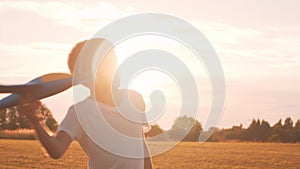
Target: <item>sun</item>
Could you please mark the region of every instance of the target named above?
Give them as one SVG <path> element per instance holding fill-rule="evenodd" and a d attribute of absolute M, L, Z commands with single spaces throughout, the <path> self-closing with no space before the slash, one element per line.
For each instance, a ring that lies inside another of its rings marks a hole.
<path fill-rule="evenodd" d="M 163 90 L 168 86 L 166 86 L 169 79 L 164 73 L 159 71 L 153 70 L 147 70 L 140 73 L 134 77 L 129 85 L 129 88 L 137 91 L 144 95 L 148 95 L 151 94 L 152 91 L 157 90 Z"/>

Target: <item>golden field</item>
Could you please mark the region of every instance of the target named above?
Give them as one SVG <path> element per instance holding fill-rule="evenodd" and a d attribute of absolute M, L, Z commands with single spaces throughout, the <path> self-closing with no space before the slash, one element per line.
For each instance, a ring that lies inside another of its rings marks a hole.
<path fill-rule="evenodd" d="M 181 143 L 171 150 L 163 154 L 153 158 L 153 162 L 156 169 L 176 169 L 227 168 L 258 168 L 268 168 L 273 169 L 280 168 L 284 169 L 289 168 L 300 168 L 300 144 L 263 143 Z M 87 158 L 77 143 L 73 143 L 66 153 L 61 159 L 57 160 L 52 159 L 46 155 L 45 151 L 41 147 L 38 141 L 20 140 L 0 140 L 0 168 L 3 169 L 46 168 L 56 168 L 60 169 L 71 168 L 87 168 Z M 151 142 L 151 144 L 156 146 L 160 144 Z"/>

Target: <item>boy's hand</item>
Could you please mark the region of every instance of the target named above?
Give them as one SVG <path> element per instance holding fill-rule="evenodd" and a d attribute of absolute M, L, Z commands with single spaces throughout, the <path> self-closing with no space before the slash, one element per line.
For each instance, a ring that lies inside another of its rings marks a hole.
<path fill-rule="evenodd" d="M 42 115 L 40 111 L 41 106 L 41 102 L 40 101 L 36 101 L 34 102 L 18 106 L 17 109 L 17 110 L 20 114 L 24 114 L 30 121 L 34 123 L 35 122 L 37 122 L 41 120 L 43 116 Z"/>

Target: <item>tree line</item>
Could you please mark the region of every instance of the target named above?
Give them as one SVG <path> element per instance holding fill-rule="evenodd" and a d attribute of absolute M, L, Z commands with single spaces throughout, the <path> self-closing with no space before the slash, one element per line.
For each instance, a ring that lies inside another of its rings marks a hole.
<path fill-rule="evenodd" d="M 151 130 L 144 135 L 150 140 L 169 141 L 175 141 L 179 140 L 192 142 L 205 141 L 215 142 L 234 141 L 263 142 L 278 142 L 289 143 L 300 142 L 300 120 L 298 120 L 294 123 L 292 119 L 289 117 L 284 120 L 283 123 L 281 119 L 276 123 L 272 126 L 267 121 L 258 119 L 253 119 L 250 125 L 246 129 L 241 125 L 225 129 L 219 129 L 215 127 L 211 127 L 208 131 L 204 131 L 200 122 L 191 117 L 183 116 L 176 118 L 171 128 L 171 129 L 165 131 L 161 129 L 159 125 L 155 124 L 151 126 Z M 26 117 L 17 111 L 16 106 L 11 108 L 3 109 L 0 110 L 0 131 L 4 130 L 32 129 L 30 123 Z M 43 104 L 40 109 L 44 119 L 48 128 L 54 132 L 57 130 L 58 126 L 57 122 L 52 115 L 51 111 Z"/>
<path fill-rule="evenodd" d="M 32 129 L 32 127 L 29 121 L 25 116 L 21 114 L 17 111 L 16 107 L 11 107 L 13 108 L 0 109 L 0 131 L 3 130 L 9 130 L 28 129 Z M 44 105 L 42 105 L 40 109 L 42 115 L 48 128 L 52 131 L 56 131 L 58 126 L 58 124 L 57 122 L 52 115 L 51 111 Z"/>
<path fill-rule="evenodd" d="M 202 126 L 200 122 L 190 117 L 183 116 L 176 119 L 171 129 L 165 131 L 156 124 L 152 125 L 152 129 L 147 133 L 146 132 L 146 137 L 153 140 L 167 141 L 171 141 L 182 137 L 182 134 L 187 133 L 183 140 L 184 141 L 191 141 L 195 142 L 202 141 L 216 142 L 235 141 L 260 142 L 276 142 L 291 143 L 300 142 L 300 120 L 298 120 L 294 123 L 292 119 L 289 117 L 284 120 L 283 123 L 281 119 L 276 123 L 272 126 L 267 121 L 258 119 L 253 119 L 250 125 L 246 129 L 241 125 L 225 129 L 219 129 L 215 127 L 211 127 L 208 131 L 203 131 Z"/>
<path fill-rule="evenodd" d="M 231 127 L 233 128 L 225 129 L 218 129 L 209 131 L 205 134 L 212 134 L 208 141 L 218 142 L 221 141 L 238 141 L 261 142 L 276 142 L 291 143 L 300 142 L 300 120 L 298 120 L 294 123 L 292 119 L 289 117 L 284 120 L 283 123 L 281 119 L 272 126 L 267 121 L 258 119 L 253 119 L 250 125 L 244 129 L 242 125 L 236 126 Z"/>

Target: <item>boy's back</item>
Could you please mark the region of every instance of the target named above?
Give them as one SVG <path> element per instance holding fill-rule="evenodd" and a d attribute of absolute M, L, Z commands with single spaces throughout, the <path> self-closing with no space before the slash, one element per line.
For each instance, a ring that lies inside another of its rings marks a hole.
<path fill-rule="evenodd" d="M 115 107 L 100 103 L 88 98 L 70 108 L 67 115 L 61 124 L 58 130 L 62 130 L 68 133 L 72 139 L 77 140 L 88 156 L 89 160 L 89 168 L 124 168 L 139 169 L 144 167 L 144 158 L 129 158 L 132 157 L 144 157 L 143 136 L 143 125 L 129 120 L 122 115 L 119 111 L 133 111 L 123 98 L 119 105 Z M 134 107 L 140 109 L 145 105 L 138 94 L 134 92 L 129 92 L 131 101 Z"/>

